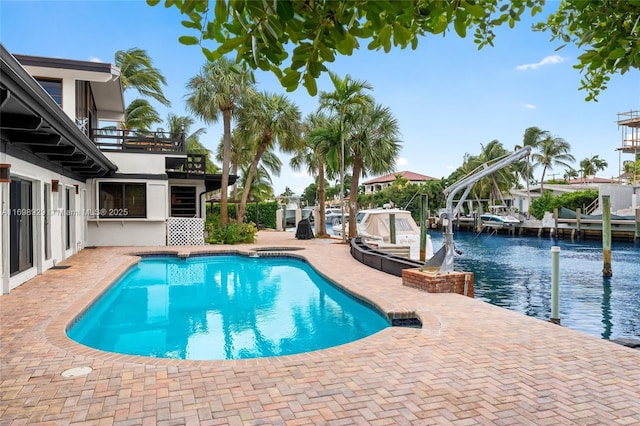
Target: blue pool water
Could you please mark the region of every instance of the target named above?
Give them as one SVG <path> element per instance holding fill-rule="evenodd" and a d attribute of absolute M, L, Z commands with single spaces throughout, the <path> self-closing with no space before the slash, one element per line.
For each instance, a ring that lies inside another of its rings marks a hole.
<path fill-rule="evenodd" d="M 577 241 L 552 239 L 548 237 L 522 237 L 503 235 L 476 234 L 471 232 L 454 232 L 454 243 L 463 253 L 455 258 L 455 269 L 474 272 L 475 283 L 475 298 L 534 317 L 546 320 L 550 319 L 551 305 L 551 246 L 560 246 L 560 319 L 563 326 L 606 339 L 612 339 L 621 337 L 640 338 L 640 243 L 612 242 L 612 278 L 603 278 L 602 244 L 598 241 Z M 442 245 L 442 233 L 430 232 L 435 251 Z"/>
<path fill-rule="evenodd" d="M 335 346 L 366 337 L 390 325 L 389 321 L 378 312 L 344 293 L 318 275 L 307 263 L 296 259 L 280 257 L 250 258 L 244 256 L 223 255 L 195 257 L 184 260 L 171 257 L 145 258 L 108 290 L 68 331 L 68 337 L 93 348 L 120 353 L 155 357 L 202 360 L 251 358 L 295 354 Z"/>

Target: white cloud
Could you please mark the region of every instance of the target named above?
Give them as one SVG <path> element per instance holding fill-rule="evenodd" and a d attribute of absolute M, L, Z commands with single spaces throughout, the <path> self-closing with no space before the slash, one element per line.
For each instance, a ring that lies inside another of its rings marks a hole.
<path fill-rule="evenodd" d="M 399 166 L 408 165 L 409 163 L 408 159 L 404 157 L 398 157 L 396 164 Z"/>
<path fill-rule="evenodd" d="M 567 60 L 567 58 L 556 55 L 552 55 L 544 58 L 539 62 L 535 63 L 525 64 L 516 66 L 516 70 L 523 71 L 531 69 L 536 69 L 541 67 L 545 65 L 551 65 L 561 63 Z"/>
<path fill-rule="evenodd" d="M 104 62 L 99 59 L 99 58 L 91 56 L 89 59 L 89 62 Z"/>
<path fill-rule="evenodd" d="M 528 109 L 536 109 L 536 106 L 532 104 L 525 104 L 525 108 Z"/>

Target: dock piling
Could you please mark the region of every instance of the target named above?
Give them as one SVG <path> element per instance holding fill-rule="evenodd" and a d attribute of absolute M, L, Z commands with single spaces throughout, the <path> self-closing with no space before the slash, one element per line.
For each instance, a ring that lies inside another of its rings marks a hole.
<path fill-rule="evenodd" d="M 560 324 L 559 309 L 559 262 L 560 246 L 552 246 L 551 250 L 552 260 L 552 289 L 551 300 L 551 316 L 550 321 L 555 324 Z"/>
<path fill-rule="evenodd" d="M 611 254 L 611 212 L 610 195 L 602 195 L 602 233 L 603 255 L 603 277 L 612 277 Z"/>

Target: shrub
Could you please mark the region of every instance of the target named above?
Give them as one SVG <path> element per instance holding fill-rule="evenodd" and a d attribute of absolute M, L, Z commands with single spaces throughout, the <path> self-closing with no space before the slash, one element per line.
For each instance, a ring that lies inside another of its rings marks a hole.
<path fill-rule="evenodd" d="M 251 243 L 255 241 L 256 234 L 258 230 L 253 222 L 247 223 L 238 223 L 234 221 L 230 221 L 225 227 L 221 227 L 219 221 L 219 216 L 211 214 L 207 216 L 205 225 L 206 241 L 209 244 L 228 244 Z"/>
<path fill-rule="evenodd" d="M 246 211 L 246 221 L 258 224 L 263 228 L 276 229 L 276 212 L 279 207 L 276 201 L 271 202 L 262 202 L 258 203 L 257 208 L 259 217 L 256 217 L 256 203 L 248 203 Z M 213 204 L 208 214 L 217 217 L 220 215 L 220 204 Z M 227 209 L 229 218 L 236 218 L 236 206 L 233 204 L 229 204 Z"/>
<path fill-rule="evenodd" d="M 576 191 L 571 193 L 567 193 L 560 196 L 555 196 L 549 191 L 545 191 L 540 198 L 532 200 L 529 212 L 538 219 L 542 219 L 546 211 L 553 212 L 554 209 L 564 207 L 573 211 L 579 208 L 581 208 L 584 214 L 584 208 L 598 198 L 598 190 L 587 190 L 583 191 Z"/>

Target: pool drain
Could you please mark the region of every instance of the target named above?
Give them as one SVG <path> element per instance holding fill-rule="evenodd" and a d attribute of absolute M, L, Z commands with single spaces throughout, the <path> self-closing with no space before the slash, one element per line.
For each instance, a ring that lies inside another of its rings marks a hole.
<path fill-rule="evenodd" d="M 88 374 L 92 372 L 92 368 L 87 366 L 83 367 L 77 367 L 69 369 L 66 370 L 61 373 L 61 376 L 68 378 L 73 377 L 83 376 Z"/>

